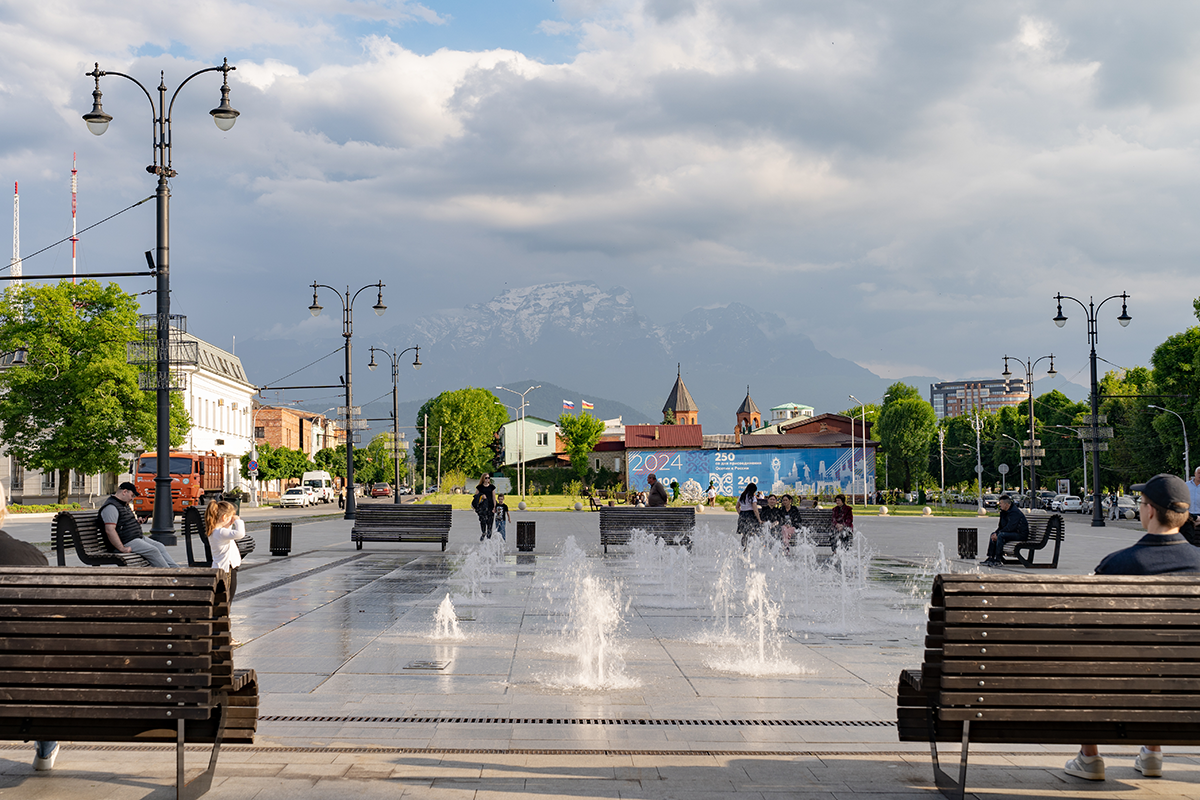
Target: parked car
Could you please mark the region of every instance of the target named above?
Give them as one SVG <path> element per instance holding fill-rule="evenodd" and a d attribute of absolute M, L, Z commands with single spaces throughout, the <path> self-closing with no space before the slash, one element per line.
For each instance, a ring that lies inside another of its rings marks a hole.
<path fill-rule="evenodd" d="M 983 496 L 983 502 L 982 504 L 984 508 L 994 508 L 998 507 L 999 496 L 993 493 L 985 493 Z"/>
<path fill-rule="evenodd" d="M 1082 513 L 1082 509 L 1083 505 L 1082 501 L 1079 497 L 1072 495 L 1064 495 L 1060 503 L 1058 510 L 1061 514 L 1069 511 L 1073 511 L 1077 513 Z"/>
<path fill-rule="evenodd" d="M 1083 512 L 1089 515 L 1093 513 L 1093 499 L 1091 495 L 1089 495 L 1084 498 L 1083 505 Z M 1102 513 L 1107 516 L 1110 506 L 1109 495 L 1102 495 L 1101 502 Z"/>
<path fill-rule="evenodd" d="M 1138 499 L 1128 496 L 1119 496 L 1117 503 L 1117 515 L 1118 519 L 1132 519 L 1136 520 L 1140 519 L 1140 507 Z"/>
<path fill-rule="evenodd" d="M 389 484 L 385 483 L 376 483 L 371 486 L 370 491 L 370 497 L 391 497 L 391 488 Z"/>
<path fill-rule="evenodd" d="M 311 493 L 306 491 L 304 487 L 294 487 L 285 491 L 280 500 L 280 507 L 308 507 L 311 503 Z"/>

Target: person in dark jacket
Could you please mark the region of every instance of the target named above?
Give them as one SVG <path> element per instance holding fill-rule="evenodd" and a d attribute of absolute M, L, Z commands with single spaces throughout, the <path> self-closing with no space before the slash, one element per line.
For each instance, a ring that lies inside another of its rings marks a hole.
<path fill-rule="evenodd" d="M 113 495 L 107 498 L 100 508 L 100 519 L 104 527 L 106 543 L 111 551 L 122 553 L 136 553 L 146 559 L 152 567 L 169 568 L 178 568 L 179 566 L 160 542 L 144 537 L 139 523 L 129 504 L 139 493 L 135 484 L 124 481 Z"/>
<path fill-rule="evenodd" d="M 982 562 L 984 566 L 1002 566 L 1001 560 L 1004 544 L 1015 541 L 1023 541 L 1028 538 L 1029 532 L 1028 522 L 1023 512 L 1015 506 L 1010 495 L 1004 494 L 999 498 L 998 507 L 1000 512 L 998 529 L 991 534 L 986 559 Z"/>
<path fill-rule="evenodd" d="M 668 505 L 668 494 L 666 488 L 657 479 L 655 473 L 651 473 L 647 476 L 647 480 L 649 487 L 648 498 L 647 502 L 649 507 L 664 507 Z"/>

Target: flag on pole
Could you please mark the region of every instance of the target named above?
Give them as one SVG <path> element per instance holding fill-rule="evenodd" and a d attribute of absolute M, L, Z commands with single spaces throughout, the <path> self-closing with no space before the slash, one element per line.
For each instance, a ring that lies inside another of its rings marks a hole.
<path fill-rule="evenodd" d="M 584 400 L 585 401 L 581 401 L 582 410 L 594 410 L 594 405 L 588 401 Z"/>
<path fill-rule="evenodd" d="M 563 410 L 574 410 L 574 403 L 575 402 L 563 399 Z"/>

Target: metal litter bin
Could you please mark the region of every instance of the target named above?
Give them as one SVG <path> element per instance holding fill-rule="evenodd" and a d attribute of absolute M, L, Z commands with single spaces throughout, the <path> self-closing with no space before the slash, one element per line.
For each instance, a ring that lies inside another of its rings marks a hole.
<path fill-rule="evenodd" d="M 270 551 L 273 556 L 285 556 L 289 554 L 292 546 L 292 522 L 272 522 L 270 529 Z"/>
<path fill-rule="evenodd" d="M 517 549 L 521 552 L 530 552 L 534 550 L 535 546 L 535 521 L 517 521 Z"/>
<path fill-rule="evenodd" d="M 958 528 L 958 554 L 961 559 L 976 559 L 978 550 L 978 528 Z"/>

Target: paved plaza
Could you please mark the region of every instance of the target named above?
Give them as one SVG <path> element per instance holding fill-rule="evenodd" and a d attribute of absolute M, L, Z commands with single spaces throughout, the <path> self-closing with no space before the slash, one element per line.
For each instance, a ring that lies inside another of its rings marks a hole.
<path fill-rule="evenodd" d="M 211 798 L 495 798 L 935 797 L 928 747 L 896 741 L 895 686 L 900 669 L 920 667 L 924 643 L 924 606 L 934 571 L 979 569 L 954 557 L 959 526 L 991 530 L 996 518 L 860 518 L 864 550 L 840 567 L 806 553 L 747 565 L 720 557 L 733 535 L 735 516 L 710 510 L 697 516 L 699 532 L 693 554 L 673 548 L 599 549 L 597 514 L 582 513 L 513 514 L 536 523 L 538 545 L 532 554 L 515 553 L 513 525 L 506 554 L 488 559 L 471 512 L 455 512 L 450 546 L 444 555 L 435 545 L 350 544 L 349 523 L 338 516 L 294 516 L 292 555 L 271 557 L 267 521 L 279 515 L 266 509 L 245 513 L 258 547 L 242 567 L 234 609 L 235 663 L 259 673 L 262 715 L 256 745 L 223 747 Z M 1108 781 L 1090 785 L 1061 774 L 1071 747 L 973 745 L 969 786 L 976 797 L 1200 797 L 1200 748 L 1169 748 L 1162 779 L 1145 779 L 1131 767 L 1135 748 L 1107 748 Z M 0 798 L 173 798 L 173 748 L 66 744 L 52 773 L 32 772 L 32 745 L 0 744 Z M 1093 530 L 1086 518 L 1069 515 L 1059 573 L 1089 573 L 1104 554 L 1133 542 L 1142 532 L 1132 521 Z M 13 536 L 48 546 L 49 518 L 11 518 L 5 527 Z M 435 631 L 437 611 L 449 595 L 460 631 Z M 200 767 L 207 748 L 194 748 L 189 766 Z"/>

